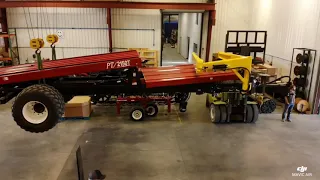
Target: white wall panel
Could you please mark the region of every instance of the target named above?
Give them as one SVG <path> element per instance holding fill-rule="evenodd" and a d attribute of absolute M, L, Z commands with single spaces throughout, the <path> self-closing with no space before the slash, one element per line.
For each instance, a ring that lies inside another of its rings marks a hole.
<path fill-rule="evenodd" d="M 196 53 L 199 54 L 200 43 L 201 25 L 202 14 L 200 13 L 181 13 L 180 16 L 179 22 L 181 27 L 181 31 L 179 37 L 180 41 L 181 39 L 180 46 L 180 54 L 185 58 L 189 57 L 188 61 L 190 62 L 188 63 L 192 63 L 192 55 L 194 44 L 195 42 L 198 46 L 198 49 Z M 188 37 L 190 37 L 190 39 L 189 50 L 188 48 Z M 198 17 L 198 24 L 196 24 L 196 20 Z"/>
<path fill-rule="evenodd" d="M 250 29 L 264 30 L 268 30 L 268 40 L 266 53 L 270 55 L 269 57 L 274 56 L 278 56 L 272 60 L 275 66 L 280 68 L 280 75 L 288 75 L 290 70 L 290 64 L 293 48 L 306 48 L 317 49 L 319 54 L 320 47 L 318 42 L 320 37 L 319 27 L 320 17 L 319 19 L 320 11 L 320 1 L 316 0 L 283 0 L 279 1 L 273 0 L 257 0 L 253 2 L 252 14 L 256 14 L 252 18 Z M 312 86 L 310 96 L 312 100 L 315 87 Z M 317 56 L 315 67 L 318 67 L 319 58 Z M 312 84 L 315 85 L 315 77 Z M 316 68 L 315 75 L 317 72 Z"/>
<path fill-rule="evenodd" d="M 158 50 L 160 59 L 161 41 L 161 15 L 160 10 L 145 10 L 123 9 L 112 9 L 112 25 L 113 45 L 116 50 L 124 50 L 128 48 L 148 48 L 154 50 Z"/>
<path fill-rule="evenodd" d="M 214 52 L 224 51 L 225 42 L 227 30 L 248 30 L 250 26 L 251 22 L 250 20 L 251 14 L 251 0 L 216 0 L 216 24 L 217 25 L 213 26 L 213 30 L 211 44 L 210 60 L 212 59 L 211 54 Z"/>
<path fill-rule="evenodd" d="M 311 0 L 307 1 L 299 0 L 284 0 L 280 1 L 272 0 L 256 0 L 253 4 L 253 11 L 258 14 L 252 17 L 252 22 L 251 29 L 266 30 L 268 31 L 268 44 L 267 53 L 280 57 L 287 59 L 291 59 L 292 52 L 292 48 L 299 47 L 314 48 L 315 46 L 317 30 L 319 15 L 319 0 Z"/>
<path fill-rule="evenodd" d="M 106 10 L 101 8 L 78 8 L 80 9 L 72 8 L 10 8 L 7 10 L 8 22 L 8 28 L 17 28 L 17 36 L 21 63 L 24 63 L 28 59 L 32 59 L 33 50 L 29 48 L 29 43 L 30 39 L 41 37 L 45 40 L 47 35 L 55 33 L 58 31 L 63 31 L 63 38 L 56 44 L 57 58 L 64 58 L 103 53 L 108 52 L 108 40 L 106 18 Z M 42 58 L 51 58 L 51 52 L 50 45 L 45 41 L 45 46 L 42 50 Z"/>

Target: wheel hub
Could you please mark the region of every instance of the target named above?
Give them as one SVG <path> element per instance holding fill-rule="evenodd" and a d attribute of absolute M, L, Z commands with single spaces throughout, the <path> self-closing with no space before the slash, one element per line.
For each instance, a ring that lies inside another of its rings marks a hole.
<path fill-rule="evenodd" d="M 26 121 L 33 124 L 39 124 L 43 122 L 47 119 L 48 115 L 48 110 L 46 106 L 42 103 L 38 101 L 30 101 L 23 106 L 22 110 L 22 114 Z"/>
<path fill-rule="evenodd" d="M 137 110 L 135 110 L 132 114 L 134 119 L 136 120 L 140 120 L 142 117 L 143 116 L 141 111 Z"/>
<path fill-rule="evenodd" d="M 44 105 L 40 103 L 37 103 L 33 106 L 35 113 L 42 113 L 46 110 L 45 109 Z"/>

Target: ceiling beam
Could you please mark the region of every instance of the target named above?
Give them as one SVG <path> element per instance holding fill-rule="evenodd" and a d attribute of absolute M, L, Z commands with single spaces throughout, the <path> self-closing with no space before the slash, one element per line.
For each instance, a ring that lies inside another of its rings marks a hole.
<path fill-rule="evenodd" d="M 0 1 L 0 8 L 6 8 L 29 7 L 52 7 L 75 8 L 115 8 L 138 9 L 165 9 L 186 10 L 215 10 L 215 4 L 211 3 L 161 3 L 139 2 L 124 2 L 104 1 Z"/>

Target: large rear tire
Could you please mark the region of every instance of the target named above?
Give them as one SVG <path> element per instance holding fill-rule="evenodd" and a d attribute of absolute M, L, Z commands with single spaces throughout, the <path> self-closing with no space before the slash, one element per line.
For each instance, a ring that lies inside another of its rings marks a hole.
<path fill-rule="evenodd" d="M 26 88 L 21 92 L 19 93 L 14 102 L 12 108 L 12 115 L 16 123 L 23 129 L 30 132 L 37 133 L 48 131 L 56 125 L 64 112 L 64 105 L 65 105 L 63 97 L 56 89 L 50 86 L 46 85 L 42 85 L 33 85 Z"/>
<path fill-rule="evenodd" d="M 221 114 L 219 105 L 217 105 L 211 104 L 210 107 L 210 111 L 209 109 L 210 113 L 209 112 L 210 116 L 210 119 L 212 123 L 219 123 L 221 119 Z"/>
<path fill-rule="evenodd" d="M 251 123 L 256 123 L 257 119 L 258 121 L 259 114 L 259 110 L 258 106 L 254 104 L 253 106 L 252 104 L 253 114 L 253 121 L 252 119 Z"/>
<path fill-rule="evenodd" d="M 209 95 L 206 95 L 206 107 L 209 108 L 210 106 Z"/>
<path fill-rule="evenodd" d="M 220 110 L 221 114 L 220 119 L 220 123 L 226 123 L 227 119 L 227 109 L 226 105 L 220 105 Z"/>
<path fill-rule="evenodd" d="M 251 123 L 253 120 L 253 115 L 254 117 L 252 105 L 247 105 L 246 108 L 246 121 L 244 122 L 249 123 Z"/>

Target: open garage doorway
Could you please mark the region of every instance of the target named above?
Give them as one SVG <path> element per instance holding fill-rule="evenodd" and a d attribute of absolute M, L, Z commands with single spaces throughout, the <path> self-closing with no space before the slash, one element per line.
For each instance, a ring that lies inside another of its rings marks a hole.
<path fill-rule="evenodd" d="M 203 18 L 202 17 L 203 13 L 188 13 L 190 12 L 184 13 L 185 12 L 174 13 L 162 12 L 162 23 L 161 46 L 162 44 L 161 53 L 161 65 L 166 66 L 192 63 L 192 52 L 196 52 L 199 55 L 201 47 L 202 27 L 202 22 Z"/>

